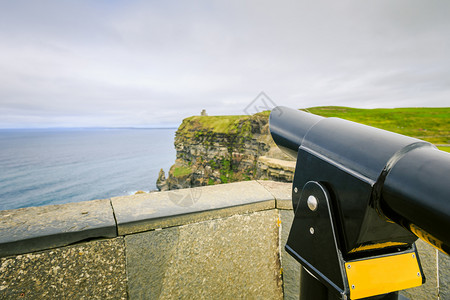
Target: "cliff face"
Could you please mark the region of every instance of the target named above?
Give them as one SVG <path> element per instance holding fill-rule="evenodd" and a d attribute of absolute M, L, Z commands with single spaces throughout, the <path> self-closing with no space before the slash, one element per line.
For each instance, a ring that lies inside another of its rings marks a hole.
<path fill-rule="evenodd" d="M 176 133 L 175 140 L 175 146 L 177 154 L 175 163 L 170 169 L 166 180 L 164 171 L 160 171 L 157 186 L 160 190 L 174 189 L 256 179 L 267 179 L 281 181 L 292 181 L 295 163 L 278 149 L 270 136 L 268 126 L 268 112 L 264 112 L 249 116 L 195 116 L 184 119 Z"/>

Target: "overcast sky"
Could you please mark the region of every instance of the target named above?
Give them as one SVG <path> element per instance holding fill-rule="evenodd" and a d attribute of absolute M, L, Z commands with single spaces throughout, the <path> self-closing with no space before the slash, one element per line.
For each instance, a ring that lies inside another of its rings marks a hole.
<path fill-rule="evenodd" d="M 0 128 L 25 127 L 132 126 L 140 127 L 178 125 L 182 119 L 206 109 L 210 115 L 244 114 L 248 106 L 262 90 L 277 104 L 298 108 L 327 105 L 359 107 L 450 106 L 450 1 L 396 1 L 260 1 L 169 1 L 100 0 L 84 1 L 42 1 L 0 0 Z"/>

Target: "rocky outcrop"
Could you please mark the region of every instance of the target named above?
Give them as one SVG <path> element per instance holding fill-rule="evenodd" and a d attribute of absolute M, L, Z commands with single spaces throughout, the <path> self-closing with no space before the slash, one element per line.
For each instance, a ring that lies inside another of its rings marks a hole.
<path fill-rule="evenodd" d="M 168 186 L 167 181 L 166 179 L 164 170 L 161 168 L 159 172 L 159 174 L 157 180 L 156 185 L 159 191 L 165 191 L 169 189 Z"/>
<path fill-rule="evenodd" d="M 295 164 L 292 159 L 280 151 L 273 141 L 269 133 L 268 112 L 264 112 L 249 116 L 195 116 L 184 119 L 177 131 L 174 142 L 177 154 L 175 164 L 169 169 L 167 180 L 164 173 L 161 169 L 157 183 L 158 189 L 176 189 L 246 180 L 263 179 L 282 181 L 292 181 Z"/>
<path fill-rule="evenodd" d="M 259 156 L 257 163 L 257 176 L 259 179 L 263 179 L 279 181 L 286 182 L 292 182 L 295 169 L 296 161 L 291 161 L 278 159 L 265 156 Z"/>

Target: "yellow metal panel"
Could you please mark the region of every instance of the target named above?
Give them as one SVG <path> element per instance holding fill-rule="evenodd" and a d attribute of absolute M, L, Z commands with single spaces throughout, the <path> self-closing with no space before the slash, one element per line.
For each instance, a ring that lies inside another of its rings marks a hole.
<path fill-rule="evenodd" d="M 408 253 L 404 254 L 394 255 L 357 261 L 349 262 L 345 264 L 345 268 L 350 289 L 350 299 L 359 299 L 405 289 L 422 285 L 422 275 L 420 271 L 419 264 L 415 253 Z"/>

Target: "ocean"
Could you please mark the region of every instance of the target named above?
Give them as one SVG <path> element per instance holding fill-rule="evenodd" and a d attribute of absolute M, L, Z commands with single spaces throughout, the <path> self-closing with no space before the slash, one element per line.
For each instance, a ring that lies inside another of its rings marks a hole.
<path fill-rule="evenodd" d="M 156 190 L 156 181 L 160 168 L 164 169 L 167 175 L 168 170 L 175 161 L 174 136 L 176 129 L 10 129 L 1 129 L 0 134 L 0 210 L 84 201 L 133 194 L 139 190 L 147 191 Z"/>

